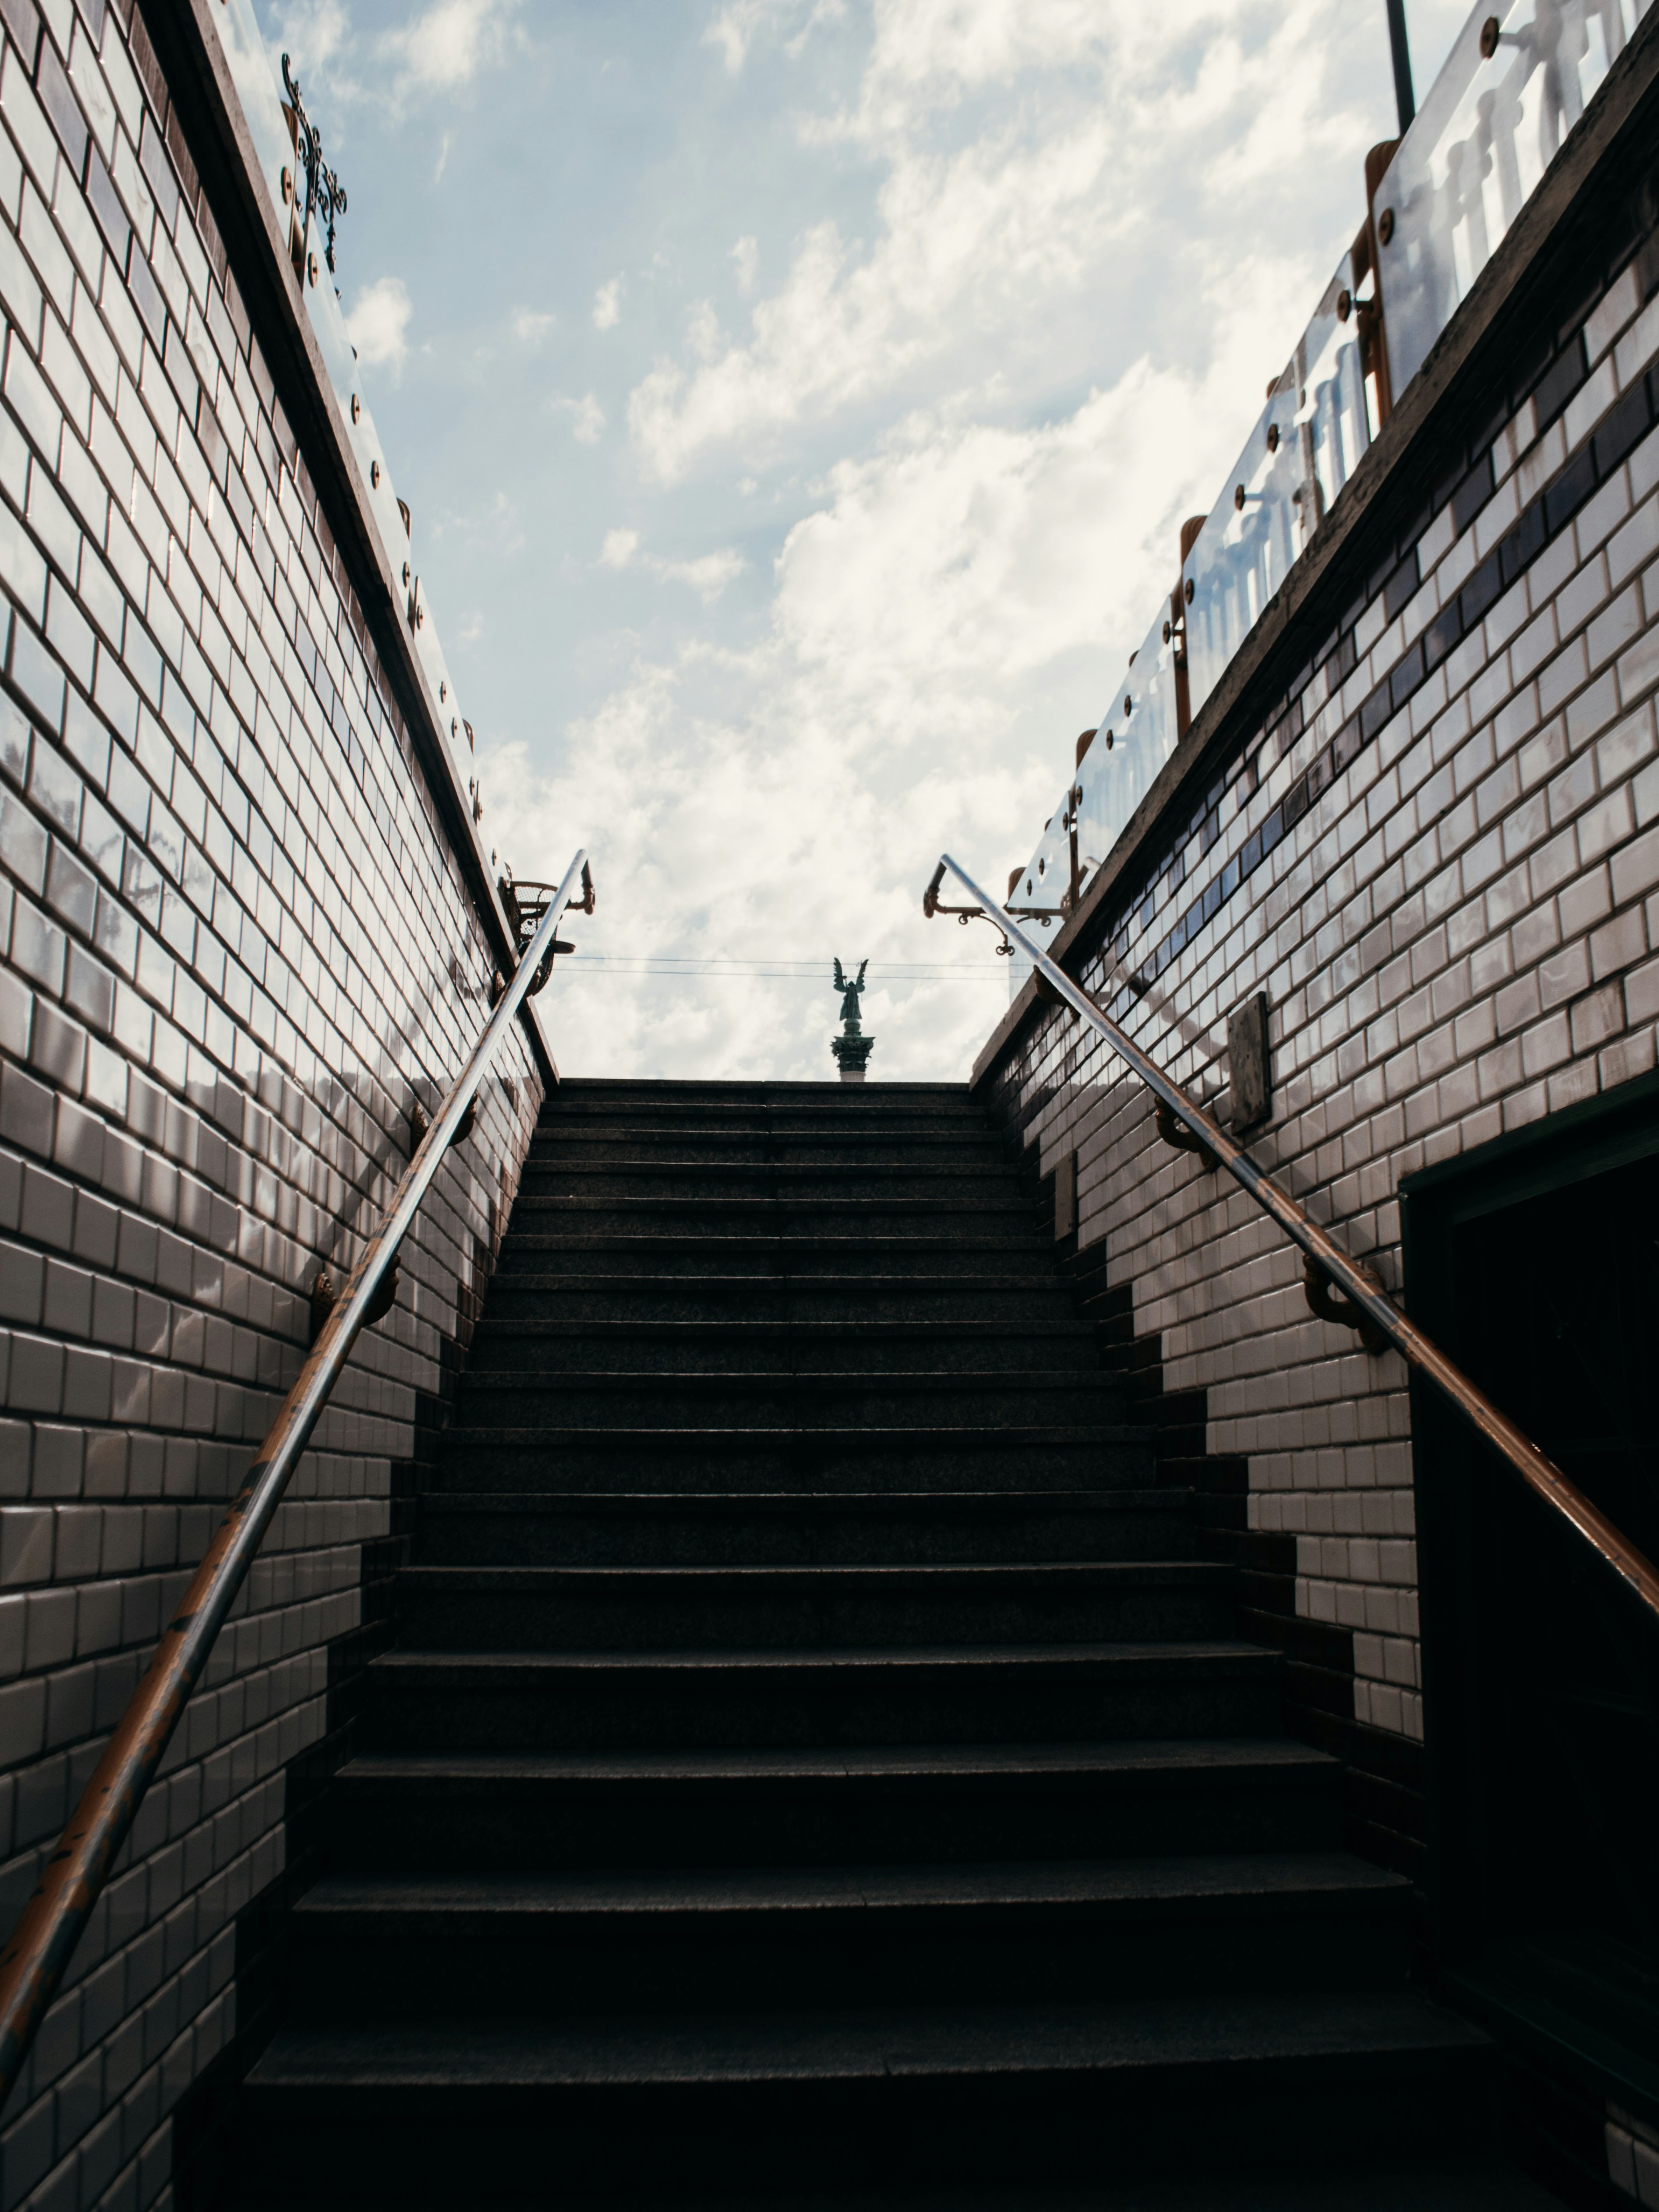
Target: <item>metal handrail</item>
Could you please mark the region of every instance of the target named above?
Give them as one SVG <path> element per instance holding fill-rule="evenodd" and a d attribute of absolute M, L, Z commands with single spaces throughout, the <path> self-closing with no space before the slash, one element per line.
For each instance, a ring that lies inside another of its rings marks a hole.
<path fill-rule="evenodd" d="M 940 911 L 938 891 L 946 869 L 963 885 L 985 917 L 1020 945 L 1053 996 L 1066 1004 L 1111 1045 L 1166 1109 L 1176 1115 L 1316 1265 L 1343 1291 L 1354 1311 L 1355 1324 L 1363 1319 L 1442 1394 L 1455 1411 L 1506 1459 L 1535 1494 L 1561 1515 L 1653 1613 L 1659 1616 L 1659 1571 L 1537 1446 L 1389 1299 L 1375 1273 L 1349 1255 L 1255 1162 L 1210 1114 L 1185 1093 L 951 858 L 945 854 L 924 895 L 924 913 Z"/>
<path fill-rule="evenodd" d="M 0 1957 L 0 2106 L 9 2094 L 104 1884 L 281 1499 L 401 1244 L 497 1050 L 531 988 L 586 856 L 578 850 L 464 1067 L 411 1158 L 386 1212 L 343 1287 L 149 1664 Z"/>

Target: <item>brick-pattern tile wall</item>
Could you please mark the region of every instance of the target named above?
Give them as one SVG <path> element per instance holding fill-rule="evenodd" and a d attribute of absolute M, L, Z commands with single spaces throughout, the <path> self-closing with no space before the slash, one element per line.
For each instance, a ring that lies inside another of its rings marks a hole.
<path fill-rule="evenodd" d="M 411 1097 L 434 1103 L 484 1018 L 491 956 L 247 314 L 140 16 L 118 0 L 0 0 L 0 1917 L 9 1927 L 302 1356 L 318 1261 L 348 1267 L 407 1158 Z M 234 1921 L 283 1871 L 286 1767 L 324 1736 L 330 1655 L 359 1627 L 364 1550 L 387 1535 L 393 1466 L 417 1458 L 416 1417 L 448 1388 L 540 1101 L 540 1075 L 520 1036 L 404 1250 L 397 1310 L 364 1340 L 307 1457 L 0 2126 L 0 2207 L 149 2206 L 167 2191 L 170 2112 L 234 2032 Z"/>
<path fill-rule="evenodd" d="M 1238 734 L 1194 811 L 1157 843 L 1080 979 L 1185 1086 L 1226 1115 L 1226 1018 L 1254 992 L 1269 997 L 1274 1111 L 1250 1149 L 1397 1296 L 1401 1291 L 1400 1179 L 1651 1068 L 1659 1004 L 1659 277 L 1651 184 L 1599 230 L 1572 301 L 1538 300 L 1531 342 L 1506 359 L 1504 387 L 1469 401 L 1462 443 L 1421 469 L 1422 507 L 1371 548 L 1372 571 L 1268 713 Z M 1135 1331 L 1161 1340 L 1166 1389 L 1206 1393 L 1209 1451 L 1249 1461 L 1249 1528 L 1293 1569 L 1297 1616 L 1352 1640 L 1352 1717 L 1362 1727 L 1418 1739 L 1422 1723 L 1412 1462 L 1405 1367 L 1309 1311 L 1299 1255 L 1233 1183 L 1158 1139 L 1150 1097 L 1067 1013 L 1053 1010 L 1025 1027 L 988 1079 L 1000 1110 L 1049 1171 L 1076 1152 L 1079 1247 L 1103 1243 L 1109 1281 L 1133 1290 Z"/>

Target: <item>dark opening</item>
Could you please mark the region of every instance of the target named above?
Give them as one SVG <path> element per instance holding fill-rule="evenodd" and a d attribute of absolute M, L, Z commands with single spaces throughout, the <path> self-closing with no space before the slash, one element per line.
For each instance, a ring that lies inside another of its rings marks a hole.
<path fill-rule="evenodd" d="M 1534 1498 L 1506 1464 L 1419 1392 L 1414 1409 L 1424 1611 L 1433 1898 L 1442 1963 L 1498 1979 L 1583 2054 L 1608 2039 L 1635 2053 L 1659 2051 L 1659 1624 L 1552 1509 Z M 1602 1112 L 1557 1116 L 1517 1146 L 1498 1145 L 1407 1187 L 1406 1211 L 1413 1309 L 1473 1376 L 1649 1559 L 1659 1557 L 1659 1095 L 1646 1083 Z"/>

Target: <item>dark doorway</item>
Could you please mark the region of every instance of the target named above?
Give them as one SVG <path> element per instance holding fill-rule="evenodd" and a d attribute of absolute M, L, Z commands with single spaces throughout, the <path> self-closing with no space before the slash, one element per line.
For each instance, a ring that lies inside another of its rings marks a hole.
<path fill-rule="evenodd" d="M 1567 2054 L 1585 2075 L 1648 2100 L 1659 2086 L 1659 1623 L 1556 1515 L 1419 1386 L 1413 1407 L 1425 1643 L 1432 1921 L 1438 1963 Z M 1413 1315 L 1650 1559 L 1659 1558 L 1659 1085 L 1649 1079 L 1412 1179 L 1401 1189 L 1409 1306 Z"/>

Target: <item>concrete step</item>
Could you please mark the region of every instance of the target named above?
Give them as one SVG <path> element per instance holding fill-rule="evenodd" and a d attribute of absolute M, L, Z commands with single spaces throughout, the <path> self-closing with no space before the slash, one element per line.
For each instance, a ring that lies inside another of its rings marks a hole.
<path fill-rule="evenodd" d="M 520 1274 L 562 1274 L 572 1285 L 648 1276 L 661 1278 L 770 1277 L 803 1289 L 825 1278 L 850 1291 L 862 1282 L 886 1284 L 913 1277 L 957 1281 L 967 1290 L 987 1275 L 1021 1279 L 1048 1291 L 1056 1288 L 1053 1240 L 1036 1222 L 1004 1224 L 995 1238 L 936 1236 L 890 1237 L 875 1233 L 783 1237 L 766 1228 L 728 1234 L 587 1232 L 569 1226 L 556 1209 L 541 1209 L 534 1229 L 514 1214 L 490 1289 Z"/>
<path fill-rule="evenodd" d="M 509 2021 L 294 2025 L 283 2029 L 249 2075 L 245 2101 L 253 2172 L 268 2201 L 360 2201 L 363 2191 L 475 2191 L 484 2145 L 493 2194 L 535 2193 L 556 2154 L 562 2188 L 672 2185 L 679 2191 L 769 2184 L 797 2170 L 805 2145 L 817 2182 L 1036 2180 L 1097 2171 L 1107 2143 L 1115 2171 L 1168 2165 L 1176 2142 L 1185 2166 L 1350 2155 L 1356 2142 L 1387 2142 L 1396 2155 L 1468 2148 L 1485 2136 L 1493 2086 L 1491 2047 L 1476 2029 L 1410 1990 L 1186 1995 L 1092 2002 L 595 2016 L 556 2025 Z"/>
<path fill-rule="evenodd" d="M 1191 1492 L 1159 1489 L 1132 1492 L 945 1492 L 827 1494 L 580 1494 L 562 1498 L 520 1492 L 428 1492 L 422 1498 L 416 1539 L 416 1563 L 459 1565 L 939 1565 L 951 1562 L 1181 1559 L 1194 1555 Z"/>
<path fill-rule="evenodd" d="M 896 1322 L 1006 1327 L 1077 1326 L 1079 1317 L 1063 1285 L 1007 1273 L 959 1278 L 866 1275 L 806 1279 L 777 1273 L 641 1273 L 630 1277 L 592 1276 L 577 1269 L 532 1271 L 526 1254 L 499 1269 L 489 1287 L 488 1326 L 520 1319 L 641 1322 L 756 1322 L 847 1326 Z"/>
<path fill-rule="evenodd" d="M 611 1418 L 576 1420 L 562 1398 L 557 1424 L 526 1424 L 524 1407 L 512 1392 L 466 1394 L 444 1444 L 440 1478 L 450 1492 L 498 1492 L 505 1486 L 535 1494 L 604 1492 L 700 1494 L 732 1492 L 826 1493 L 949 1492 L 1000 1485 L 1012 1496 L 1069 1487 L 1081 1492 L 1152 1486 L 1153 1430 L 1124 1422 L 1078 1421 L 1048 1426 L 981 1418 L 968 1427 L 951 1422 L 967 1410 L 960 1401 L 934 1406 L 933 1421 L 903 1425 L 808 1425 L 806 1405 L 792 1407 L 789 1418 L 750 1425 L 640 1425 L 625 1399 L 612 1395 L 603 1407 Z"/>
<path fill-rule="evenodd" d="M 594 1110 L 615 1110 L 619 1104 L 671 1115 L 698 1111 L 774 1116 L 798 1112 L 863 1118 L 904 1110 L 955 1115 L 984 1124 L 984 1114 L 964 1084 L 906 1083 L 869 1079 L 854 1085 L 835 1081 L 775 1083 L 613 1079 L 564 1079 L 543 1105 L 542 1117 L 548 1121 Z"/>
<path fill-rule="evenodd" d="M 619 1427 L 789 1428 L 836 1431 L 875 1427 L 931 1428 L 952 1417 L 981 1426 L 1030 1424 L 1036 1413 L 1061 1425 L 1116 1424 L 1123 1418 L 1125 1394 L 1112 1380 L 1088 1369 L 1037 1368 L 1006 1373 L 896 1369 L 872 1376 L 822 1371 L 691 1373 L 590 1366 L 553 1375 L 476 1369 L 467 1373 L 457 1402 L 456 1427 L 532 1427 L 617 1423 Z"/>
<path fill-rule="evenodd" d="M 699 1176 L 679 1193 L 637 1187 L 599 1194 L 570 1189 L 554 1195 L 526 1188 L 515 1198 L 513 1226 L 532 1233 L 543 1223 L 563 1231 L 661 1234 L 670 1232 L 711 1237 L 764 1233 L 779 1238 L 920 1237 L 961 1244 L 1028 1241 L 1036 1227 L 1036 1207 L 1013 1177 L 989 1182 L 969 1195 L 945 1190 L 918 1197 L 911 1183 L 887 1196 L 848 1192 L 709 1194 Z"/>
<path fill-rule="evenodd" d="M 1298 2166 L 1237 2161 L 1227 2172 L 1101 2177 L 1074 2184 L 1027 2181 L 890 2189 L 859 2187 L 801 2192 L 744 2190 L 741 2194 L 700 2191 L 694 2200 L 698 2212 L 1564 2212 L 1563 2203 L 1513 2166 L 1493 2157 L 1453 2155 L 1430 2161 L 1396 2154 L 1387 2141 L 1375 2146 L 1364 2161 L 1321 2159 Z M 688 2202 L 682 2196 L 608 2192 L 560 2196 L 568 2212 L 666 2212 Z M 456 2212 L 454 2199 L 397 2199 L 397 2212 Z M 541 2211 L 545 2197 L 507 2202 L 507 2212 Z M 371 2196 L 362 2203 L 377 2208 L 392 2201 Z"/>
<path fill-rule="evenodd" d="M 423 1565 L 405 1569 L 397 1578 L 396 1601 L 402 1641 L 416 1650 L 459 1652 L 788 1650 L 811 1645 L 817 1653 L 868 1647 L 1042 1645 L 1194 1639 L 1227 1634 L 1237 1610 L 1231 1572 L 1218 1565 L 1194 1562 L 915 1565 L 569 1566 Z"/>
<path fill-rule="evenodd" d="M 591 1121 L 535 1132 L 526 1164 L 545 1170 L 568 1163 L 586 1167 L 650 1160 L 658 1164 L 737 1167 L 743 1164 L 843 1165 L 854 1171 L 867 1164 L 912 1164 L 927 1169 L 953 1164 L 1007 1169 L 1016 1164 L 1007 1147 L 988 1125 L 966 1119 L 915 1119 L 854 1128 L 823 1118 L 775 1128 L 765 1125 L 660 1127 L 635 1121 Z"/>
<path fill-rule="evenodd" d="M 578 1290 L 550 1317 L 496 1314 L 496 1301 L 474 1332 L 470 1372 L 561 1375 L 612 1370 L 643 1376 L 844 1376 L 850 1379 L 910 1372 L 1045 1376 L 1060 1369 L 1102 1380 L 1097 1340 L 1091 1325 L 1066 1316 L 1033 1321 L 876 1319 L 857 1321 L 678 1318 L 667 1320 L 595 1319 L 586 1313 L 586 1295 Z"/>
<path fill-rule="evenodd" d="M 549 1752 L 434 1749 L 360 1753 L 336 1777 L 330 1805 L 329 1863 L 336 1869 L 376 1871 L 932 1864 L 1193 1853 L 1298 1851 L 1335 1848 L 1342 1823 L 1342 1768 L 1333 1758 L 1279 1736 L 1191 1736 L 1173 1740 L 876 1747 Z"/>
<path fill-rule="evenodd" d="M 1275 1652 L 1218 1638 L 1178 1642 L 1007 1645 L 989 1650 L 944 1647 L 461 1653 L 400 1650 L 377 1657 L 367 1670 L 363 1741 L 373 1749 L 736 1749 L 1064 1741 L 1269 1733 L 1279 1722 L 1282 1663 Z"/>
<path fill-rule="evenodd" d="M 843 1164 L 802 1162 L 746 1163 L 676 1158 L 665 1152 L 609 1161 L 595 1161 L 560 1151 L 545 1158 L 530 1157 L 521 1174 L 520 1196 L 532 1199 L 689 1200 L 705 1206 L 756 1204 L 793 1208 L 826 1204 L 896 1205 L 909 1210 L 945 1201 L 969 1207 L 1012 1206 L 1030 1209 L 1031 1201 L 1016 1167 L 994 1156 L 981 1160 L 912 1162 L 883 1156 Z"/>
<path fill-rule="evenodd" d="M 575 2014 L 742 2008 L 959 2003 L 1400 1983 L 1408 1944 L 1410 1883 L 1340 1852 L 946 1866 L 568 1873 L 330 1874 L 295 1908 L 289 1973 L 295 2017 L 307 2019 L 554 2018 Z"/>

